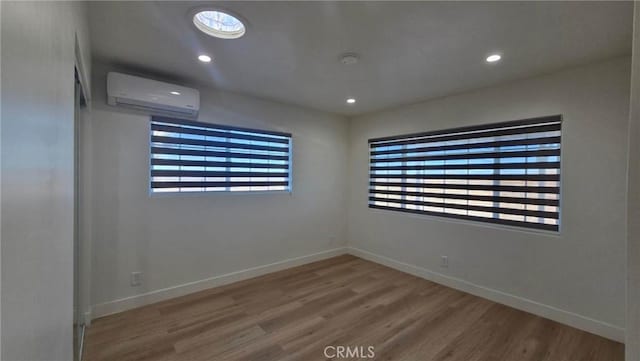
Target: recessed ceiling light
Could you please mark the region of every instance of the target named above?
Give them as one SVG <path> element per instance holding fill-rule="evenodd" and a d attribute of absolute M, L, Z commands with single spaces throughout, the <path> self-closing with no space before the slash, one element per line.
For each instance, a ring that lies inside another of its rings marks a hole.
<path fill-rule="evenodd" d="M 196 13 L 193 18 L 194 25 L 201 31 L 208 35 L 219 38 L 226 39 L 234 39 L 242 37 L 246 33 L 246 28 L 243 22 L 238 17 L 222 11 L 216 10 L 204 10 Z"/>
<path fill-rule="evenodd" d="M 340 56 L 340 62 L 345 65 L 353 65 L 358 63 L 359 59 L 359 58 L 358 54 L 354 53 L 345 53 Z"/>
<path fill-rule="evenodd" d="M 486 61 L 491 63 L 496 62 L 502 59 L 500 54 L 490 54 L 486 59 Z"/>
<path fill-rule="evenodd" d="M 356 99 L 354 98 L 349 98 L 345 101 L 349 104 L 354 104 L 356 101 Z"/>
<path fill-rule="evenodd" d="M 179 95 L 182 93 L 175 91 L 171 91 L 170 94 L 175 95 Z"/>
<path fill-rule="evenodd" d="M 212 58 L 210 56 L 206 55 L 199 55 L 198 58 L 199 61 L 203 62 L 208 63 L 212 61 Z"/>

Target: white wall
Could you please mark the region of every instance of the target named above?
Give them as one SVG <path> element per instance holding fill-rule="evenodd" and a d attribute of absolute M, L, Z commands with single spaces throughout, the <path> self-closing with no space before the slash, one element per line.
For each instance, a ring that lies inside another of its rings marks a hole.
<path fill-rule="evenodd" d="M 73 209 L 74 205 L 73 184 L 74 160 L 74 71 L 77 34 L 84 61 L 88 60 L 88 35 L 84 5 L 80 3 L 10 2 L 2 1 L 2 10 L 2 81 L 1 140 L 2 186 L 1 190 L 2 232 L 2 304 L 2 360 L 71 360 L 73 356 L 72 344 L 73 300 Z"/>
<path fill-rule="evenodd" d="M 2 167 L 1 154 L 0 156 L 0 359 L 2 359 L 2 289 L 1 285 L 2 275 L 1 269 L 2 270 L 2 228 L 2 208 L 1 204 L 2 194 Z M 2 79 L 2 49 L 1 45 L 2 41 L 1 36 L 2 12 L 3 7 L 0 3 L 0 79 Z M 0 80 L 0 151 L 2 143 L 1 141 L 2 137 L 2 85 Z"/>
<path fill-rule="evenodd" d="M 621 340 L 625 323 L 625 234 L 626 194 L 625 189 L 630 60 L 626 57 L 607 62 L 421 103 L 353 119 L 350 129 L 350 165 L 351 175 L 348 231 L 350 246 L 457 279 L 453 283 L 467 288 L 471 284 L 508 294 L 492 293 L 499 299 L 511 299 L 514 305 L 524 299 L 535 302 L 523 302 L 535 308 L 544 309 L 556 315 L 563 310 L 578 315 L 576 325 Z M 371 209 L 367 208 L 368 152 L 367 140 L 371 138 L 549 115 L 562 114 L 564 118 L 562 140 L 562 231 L 558 234 L 546 233 Z M 441 254 L 449 256 L 449 268 L 439 267 Z M 564 313 L 570 322 L 575 315 Z"/>
<path fill-rule="evenodd" d="M 633 47 L 632 64 L 630 117 L 629 126 L 629 167 L 628 190 L 628 208 L 627 229 L 628 233 L 627 250 L 627 329 L 625 350 L 626 354 L 626 360 L 631 361 L 640 360 L 640 221 L 640 96 L 640 3 L 635 1 Z"/>
<path fill-rule="evenodd" d="M 105 68 L 98 65 L 94 71 L 94 106 L 92 115 L 93 191 L 92 233 L 93 237 L 93 282 L 92 301 L 95 305 L 246 269 L 345 246 L 346 236 L 346 181 L 347 121 L 341 117 L 224 92 L 201 89 L 201 106 L 200 121 L 288 132 L 293 133 L 293 193 L 251 194 L 205 194 L 149 195 L 149 117 L 105 105 Z M 131 271 L 144 271 L 143 287 L 129 287 Z"/>

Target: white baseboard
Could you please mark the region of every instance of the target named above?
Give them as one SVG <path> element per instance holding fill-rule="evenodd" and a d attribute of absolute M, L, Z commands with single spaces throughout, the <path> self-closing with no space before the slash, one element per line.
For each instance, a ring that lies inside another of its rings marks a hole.
<path fill-rule="evenodd" d="M 90 309 L 83 313 L 83 321 L 85 326 L 87 326 L 87 327 L 91 325 L 91 322 L 93 318 L 91 308 Z"/>
<path fill-rule="evenodd" d="M 624 343 L 625 337 L 625 332 L 623 328 L 551 306 L 503 292 L 474 284 L 464 280 L 428 270 L 424 268 L 409 264 L 353 247 L 348 247 L 348 253 L 361 258 L 393 268 L 400 271 L 407 273 L 468 293 L 527 312 L 598 335 L 613 340 Z"/>
<path fill-rule="evenodd" d="M 330 250 L 251 268 L 184 284 L 157 290 L 95 305 L 85 315 L 85 324 L 90 325 L 92 318 L 96 318 L 200 291 L 251 278 L 347 253 L 374 262 L 468 293 L 561 323 L 620 342 L 624 342 L 625 332 L 623 328 L 551 306 L 496 290 L 477 285 L 461 279 L 449 276 L 420 267 L 402 262 L 353 247 L 341 247 Z"/>
<path fill-rule="evenodd" d="M 337 256 L 347 253 L 347 247 L 341 247 L 333 249 L 295 258 L 288 259 L 274 263 L 255 267 L 175 286 L 157 290 L 95 305 L 92 306 L 90 317 L 97 318 L 173 298 L 243 280 L 301 265 Z"/>

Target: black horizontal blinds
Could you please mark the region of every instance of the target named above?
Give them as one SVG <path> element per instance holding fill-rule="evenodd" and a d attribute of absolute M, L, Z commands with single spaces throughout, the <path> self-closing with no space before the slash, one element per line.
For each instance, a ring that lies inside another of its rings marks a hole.
<path fill-rule="evenodd" d="M 557 231 L 559 227 L 560 199 L 561 115 L 509 122 L 369 140 L 370 158 L 369 207 L 374 208 L 548 230 Z"/>
<path fill-rule="evenodd" d="M 291 189 L 290 166 L 291 134 L 285 133 L 241 128 L 159 117 L 152 117 L 151 124 L 151 191 L 155 193 L 163 192 L 244 191 L 287 191 Z"/>

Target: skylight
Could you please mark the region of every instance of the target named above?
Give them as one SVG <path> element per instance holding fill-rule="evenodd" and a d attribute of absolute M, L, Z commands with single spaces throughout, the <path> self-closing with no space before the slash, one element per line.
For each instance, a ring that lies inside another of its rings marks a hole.
<path fill-rule="evenodd" d="M 241 20 L 236 17 L 222 11 L 208 10 L 198 12 L 194 17 L 193 21 L 196 27 L 203 32 L 211 36 L 226 39 L 234 39 L 242 37 L 245 34 L 246 30 L 245 26 Z"/>

